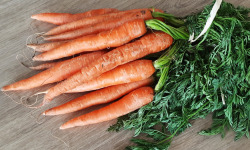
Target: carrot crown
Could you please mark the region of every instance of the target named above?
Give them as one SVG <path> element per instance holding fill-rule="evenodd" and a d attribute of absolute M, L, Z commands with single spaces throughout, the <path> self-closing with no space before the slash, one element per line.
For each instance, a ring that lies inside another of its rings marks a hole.
<path fill-rule="evenodd" d="M 176 28 L 172 26 L 168 25 L 161 21 L 156 19 L 153 19 L 145 21 L 147 26 L 148 27 L 152 29 L 162 31 L 169 34 L 170 35 L 176 40 L 181 39 L 188 40 L 189 36 L 188 32 L 186 31 L 186 27 L 184 26 L 182 26 L 178 28 Z"/>

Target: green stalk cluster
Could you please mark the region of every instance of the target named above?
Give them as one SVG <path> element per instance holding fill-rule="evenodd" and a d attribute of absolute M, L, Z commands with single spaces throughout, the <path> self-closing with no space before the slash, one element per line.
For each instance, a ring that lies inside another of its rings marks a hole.
<path fill-rule="evenodd" d="M 195 37 L 202 31 L 213 5 L 206 6 L 203 11 L 197 14 L 185 17 L 185 28 L 180 20 L 166 13 L 165 18 L 167 23 L 154 20 L 145 22 L 149 27 L 155 30 L 160 30 L 169 34 L 175 39 L 174 45 L 167 50 L 159 58 L 155 60 L 154 65 L 157 70 L 158 83 L 156 86 L 156 93 L 152 102 L 136 111 L 129 114 L 118 119 L 117 123 L 109 128 L 109 130 L 116 131 L 123 129 L 135 131 L 135 137 L 142 133 L 151 139 L 143 139 L 133 138 L 132 140 L 136 145 L 128 147 L 128 149 L 137 150 L 162 150 L 168 149 L 173 138 L 191 126 L 190 121 L 200 118 L 205 118 L 208 114 L 213 113 L 213 123 L 211 128 L 202 131 L 198 134 L 205 135 L 214 135 L 221 134 L 222 138 L 226 135 L 226 131 L 231 128 L 235 133 L 235 141 L 244 136 L 249 138 L 250 122 L 250 20 L 249 15 L 250 9 L 239 7 L 234 7 L 231 3 L 222 2 L 221 6 L 212 24 L 209 29 L 202 37 L 192 44 L 187 41 L 188 37 L 188 33 L 195 33 Z M 154 15 L 158 17 L 163 17 L 164 15 L 155 13 Z M 155 126 L 159 127 L 156 130 Z M 172 23 L 169 19 L 173 20 Z"/>

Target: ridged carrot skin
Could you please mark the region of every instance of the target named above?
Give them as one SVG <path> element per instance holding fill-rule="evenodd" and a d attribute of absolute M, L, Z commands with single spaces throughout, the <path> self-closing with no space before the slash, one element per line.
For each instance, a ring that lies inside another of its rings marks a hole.
<path fill-rule="evenodd" d="M 36 56 L 32 59 L 35 61 L 45 61 L 59 59 L 65 57 L 72 56 L 72 55 L 87 51 L 92 51 L 101 50 L 110 47 L 117 47 L 127 43 L 132 40 L 145 34 L 147 31 L 145 23 L 143 19 L 137 19 L 139 20 L 134 20 L 126 23 L 120 26 L 109 31 L 105 31 L 95 35 L 90 35 L 79 38 L 66 43 L 54 49 Z"/>
<path fill-rule="evenodd" d="M 102 108 L 72 119 L 60 126 L 60 129 L 66 129 L 78 126 L 82 126 L 99 123 L 106 121 L 108 121 L 119 117 L 129 113 L 149 103 L 153 100 L 154 93 L 152 88 L 150 87 L 142 87 L 140 88 L 135 90 L 130 93 L 119 100 L 107 106 Z"/>
<path fill-rule="evenodd" d="M 70 40 L 78 38 L 84 36 L 92 34 L 96 34 L 105 31 L 107 31 L 120 26 L 125 23 L 136 19 L 141 19 L 145 20 L 152 19 L 151 11 L 149 10 L 141 10 L 143 11 L 133 12 L 132 12 L 119 18 L 115 18 L 112 20 L 106 21 L 92 25 L 93 24 L 74 30 L 70 31 L 55 35 L 44 37 L 44 40 L 51 41 L 55 41 Z"/>
<path fill-rule="evenodd" d="M 74 58 L 57 63 L 54 67 L 51 68 L 37 74 L 31 77 L 17 82 L 3 87 L 1 91 L 20 90 L 25 90 L 33 88 L 42 86 L 47 84 L 56 82 L 61 81 L 72 75 L 80 70 L 86 65 L 102 56 L 105 52 L 103 51 L 100 51 L 91 53 L 87 54 L 84 54 Z"/>
<path fill-rule="evenodd" d="M 84 95 L 59 106 L 50 109 L 45 111 L 42 115 L 48 115 L 48 116 L 64 114 L 73 112 L 87 108 L 96 105 L 107 103 L 115 100 L 121 97 L 126 94 L 127 94 L 136 89 L 145 86 L 147 86 L 153 83 L 153 77 L 152 77 L 139 81 L 124 84 L 116 85 L 104 88 Z"/>
<path fill-rule="evenodd" d="M 110 86 L 115 85 L 133 82 L 142 80 L 147 78 L 151 76 L 155 71 L 155 69 L 151 60 L 135 60 L 137 61 L 130 62 L 119 66 L 109 71 L 102 74 L 98 77 L 88 82 L 84 83 L 77 87 L 71 90 L 67 91 L 67 93 L 73 93 L 91 91 Z"/>
<path fill-rule="evenodd" d="M 70 90 L 80 85 L 85 82 L 92 80 L 97 77 L 106 72 L 113 69 L 118 66 L 126 63 L 143 57 L 149 54 L 158 52 L 163 50 L 169 47 L 173 43 L 173 38 L 169 35 L 163 32 L 153 32 L 155 33 L 150 33 L 140 38 L 140 39 L 125 45 L 119 47 L 103 55 L 98 59 L 85 67 L 75 74 L 67 79 L 59 83 L 55 86 L 49 89 L 42 102 L 41 106 L 46 104 L 53 100 L 57 96 Z"/>
<path fill-rule="evenodd" d="M 43 35 L 54 35 L 74 30 L 92 25 L 106 21 L 110 21 L 117 18 L 121 18 L 131 13 L 132 12 L 137 12 L 145 10 L 150 10 L 146 8 L 147 9 L 135 9 L 123 11 L 106 14 L 97 16 L 89 17 L 85 18 L 72 22 L 56 27 L 50 30 Z"/>
<path fill-rule="evenodd" d="M 34 19 L 45 22 L 51 23 L 56 25 L 60 25 L 68 23 L 75 21 L 76 21 L 83 18 L 96 16 L 110 13 L 115 12 L 119 12 L 119 10 L 112 8 L 104 8 L 102 9 L 96 9 L 81 13 L 76 14 L 62 13 L 43 13 L 32 15 L 31 18 Z"/>
<path fill-rule="evenodd" d="M 53 49 L 56 48 L 65 43 L 69 41 L 61 41 L 59 42 L 52 42 L 48 43 L 36 44 L 27 44 L 27 47 L 31 48 L 38 52 L 45 52 Z"/>
<path fill-rule="evenodd" d="M 49 62 L 51 63 L 46 63 L 31 67 L 29 67 L 30 69 L 35 70 L 43 70 L 51 68 L 55 66 L 58 62 Z"/>

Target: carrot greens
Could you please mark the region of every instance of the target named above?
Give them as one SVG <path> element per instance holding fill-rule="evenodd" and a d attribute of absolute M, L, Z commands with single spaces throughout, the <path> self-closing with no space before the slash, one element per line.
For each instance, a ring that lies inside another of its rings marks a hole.
<path fill-rule="evenodd" d="M 212 24 L 209 29 L 202 37 L 192 44 L 186 40 L 176 40 L 173 46 L 166 51 L 159 59 L 155 61 L 155 66 L 158 70 L 158 75 L 165 74 L 168 76 L 161 80 L 161 86 L 157 87 L 156 93 L 152 102 L 136 111 L 129 114 L 118 119 L 117 123 L 109 128 L 110 131 L 118 131 L 122 129 L 135 130 L 135 137 L 144 132 L 152 140 L 139 139 L 137 138 L 131 139 L 136 145 L 128 147 L 128 149 L 138 150 L 145 149 L 149 150 L 153 149 L 155 150 L 168 149 L 173 138 L 191 126 L 190 120 L 201 118 L 205 118 L 208 114 L 213 113 L 213 123 L 211 127 L 198 133 L 202 135 L 213 135 L 220 134 L 223 138 L 230 127 L 236 134 L 234 141 L 244 136 L 249 138 L 250 122 L 250 28 L 249 15 L 250 9 L 239 7 L 234 7 L 231 3 L 222 2 L 221 6 Z M 194 33 L 196 37 L 202 31 L 213 5 L 207 5 L 201 13 L 185 17 L 185 25 L 190 33 Z M 159 129 L 154 128 L 155 124 L 162 127 Z M 177 51 L 174 47 L 178 47 Z"/>

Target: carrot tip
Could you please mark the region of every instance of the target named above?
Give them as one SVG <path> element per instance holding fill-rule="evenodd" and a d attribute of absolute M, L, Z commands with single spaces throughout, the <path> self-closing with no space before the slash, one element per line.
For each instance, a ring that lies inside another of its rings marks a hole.
<path fill-rule="evenodd" d="M 29 67 L 30 69 L 35 70 L 36 70 L 36 67 Z"/>
<path fill-rule="evenodd" d="M 3 88 L 2 86 L 1 91 L 7 91 L 6 86 L 4 87 Z"/>
<path fill-rule="evenodd" d="M 74 127 L 76 127 L 71 125 L 70 125 L 66 123 L 63 124 L 58 128 L 62 130 L 67 129 Z"/>
<path fill-rule="evenodd" d="M 63 126 L 60 126 L 59 129 L 64 130 L 62 129 L 67 129 Z"/>
<path fill-rule="evenodd" d="M 37 15 L 33 15 L 32 14 L 31 19 L 37 19 Z"/>
<path fill-rule="evenodd" d="M 35 56 L 31 59 L 34 61 L 38 61 L 42 60 L 40 56 L 38 55 L 36 56 Z"/>
<path fill-rule="evenodd" d="M 42 35 L 48 36 L 52 35 L 48 33 L 50 32 L 47 32 Z M 44 36 L 44 41 L 46 39 Z"/>
<path fill-rule="evenodd" d="M 32 67 L 29 67 L 29 69 L 34 70 L 44 70 L 38 67 L 40 66 L 36 67 L 38 66 L 36 66 Z"/>
<path fill-rule="evenodd" d="M 17 90 L 19 90 L 14 88 L 10 85 L 7 85 L 1 88 L 1 91 L 6 91 Z"/>
<path fill-rule="evenodd" d="M 27 44 L 26 46 L 30 48 L 35 49 L 37 47 L 33 44 Z"/>

